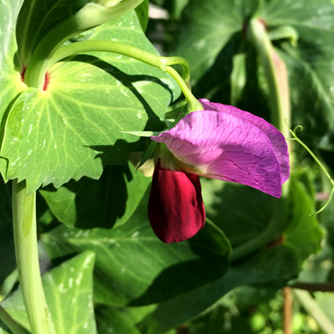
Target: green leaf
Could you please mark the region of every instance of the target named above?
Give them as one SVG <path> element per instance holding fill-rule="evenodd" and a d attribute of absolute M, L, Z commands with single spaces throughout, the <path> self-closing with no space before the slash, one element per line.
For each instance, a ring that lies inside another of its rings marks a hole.
<path fill-rule="evenodd" d="M 208 1 L 192 0 L 186 8 L 174 41 L 171 48 L 171 53 L 185 57 L 189 62 L 192 70 L 192 79 L 195 95 L 208 98 L 215 102 L 230 103 L 236 104 L 241 108 L 258 114 L 267 118 L 268 108 L 268 102 L 262 101 L 265 89 L 261 83 L 261 75 L 252 46 L 247 42 L 247 26 L 250 18 L 256 16 L 262 19 L 267 28 L 268 34 L 275 39 L 274 46 L 288 67 L 292 116 L 293 125 L 302 124 L 305 129 L 302 135 L 303 140 L 323 149 L 334 150 L 334 68 L 333 64 L 334 52 L 332 45 L 334 37 L 334 7 L 332 2 L 327 0 L 311 1 L 270 0 L 262 2 L 262 7 L 257 11 L 258 1 L 237 0 L 216 0 Z M 236 96 L 234 76 L 239 64 L 233 61 L 235 54 L 246 53 L 246 85 L 243 90 L 243 94 Z"/>
<path fill-rule="evenodd" d="M 226 1 L 218 0 L 209 1 L 191 0 L 187 6 L 182 19 L 179 31 L 175 36 L 178 36 L 172 47 L 171 53 L 186 58 L 190 65 L 191 71 L 192 81 L 196 82 L 203 77 L 213 64 L 215 60 L 234 34 L 241 31 L 242 25 L 242 17 L 233 3 L 229 0 Z M 219 72 L 215 75 L 218 77 L 222 71 L 224 66 L 229 66 L 223 62 L 219 62 L 220 67 Z M 210 82 L 211 87 L 215 86 L 216 82 Z"/>
<path fill-rule="evenodd" d="M 22 82 L 21 77 L 19 72 L 15 70 L 13 62 L 14 55 L 17 49 L 15 35 L 13 32 L 19 11 L 24 0 L 5 0 L 0 2 L 0 50 L 1 48 L 0 57 L 0 87 L 2 87 L 0 94 L 0 119 L 1 123 L 0 128 L 0 145 L 2 140 L 5 119 L 10 109 L 10 106 L 21 91 L 26 87 Z M 4 178 L 5 175 L 4 171 L 7 167 L 7 161 L 0 156 L 0 171 Z"/>
<path fill-rule="evenodd" d="M 136 8 L 135 10 L 139 20 L 142 28 L 145 33 L 148 24 L 149 18 L 149 2 L 148 0 L 144 0 L 141 5 Z"/>
<path fill-rule="evenodd" d="M 272 31 L 279 27 L 290 26 L 298 33 L 298 45 L 295 49 L 287 42 L 281 44 L 282 55 L 288 67 L 294 124 L 302 124 L 305 130 L 302 135 L 305 140 L 321 148 L 333 150 L 334 126 L 334 68 L 332 63 L 334 52 L 331 43 L 334 37 L 334 5 L 329 1 L 325 0 L 305 2 L 301 0 L 290 2 L 286 0 L 282 1 L 272 0 L 263 11 L 264 20 Z"/>
<path fill-rule="evenodd" d="M 84 231 L 62 226 L 42 236 L 44 243 L 51 258 L 56 259 L 88 249 L 94 251 L 96 255 L 96 262 L 94 284 L 95 288 L 94 297 L 97 302 L 113 305 L 146 305 L 166 300 L 217 279 L 225 273 L 227 268 L 227 255 L 229 251 L 229 246 L 225 238 L 213 228 L 209 224 L 193 238 L 185 242 L 174 244 L 164 244 L 153 233 L 147 218 L 147 212 L 148 192 L 135 212 L 125 223 L 115 225 L 111 230 L 95 229 Z"/>
<path fill-rule="evenodd" d="M 98 304 L 95 310 L 98 333 L 104 334 L 105 333 L 136 334 L 140 334 L 140 332 L 136 325 L 144 316 L 152 311 L 156 306 L 152 305 L 139 307 L 117 307 L 108 305 L 104 305 Z"/>
<path fill-rule="evenodd" d="M 140 334 L 140 333 L 133 320 L 126 312 L 127 311 L 121 309 L 106 305 L 102 305 L 97 308 L 96 312 L 96 316 L 98 333 L 117 333 L 136 334 Z"/>
<path fill-rule="evenodd" d="M 0 334 L 13 334 L 9 331 L 8 327 L 3 324 L 1 320 L 0 321 Z"/>
<path fill-rule="evenodd" d="M 46 296 L 48 307 L 57 333 L 79 334 L 86 333 L 92 334 L 97 333 L 95 323 L 92 293 L 93 284 L 92 279 L 92 274 L 95 256 L 92 252 L 85 252 L 67 261 L 43 275 L 43 284 Z M 2 304 L 12 317 L 28 330 L 30 327 L 24 308 L 20 288 L 2 303 Z"/>
<path fill-rule="evenodd" d="M 9 112 L 1 153 L 8 161 L 7 177 L 27 181 L 27 190 L 30 194 L 42 185 L 54 184 L 56 188 L 72 179 L 79 180 L 83 175 L 97 180 L 101 176 L 104 164 L 122 164 L 126 162 L 129 151 L 135 150 L 134 142 L 139 139 L 121 131 L 161 130 L 166 107 L 178 93 L 176 85 L 168 75 L 157 69 L 124 56 L 115 54 L 95 53 L 88 56 L 75 58 L 55 65 L 49 70 L 50 81 L 47 91 L 39 91 L 33 88 L 26 89 L 18 98 Z M 98 27 L 90 38 L 96 40 L 116 40 L 155 53 L 155 49 L 148 41 L 142 31 L 134 12 L 110 23 Z"/>
<path fill-rule="evenodd" d="M 163 333 L 183 323 L 201 313 L 212 305 L 226 293 L 238 286 L 248 284 L 260 284 L 271 287 L 277 286 L 281 287 L 290 279 L 296 276 L 306 258 L 320 249 L 320 245 L 323 235 L 315 216 L 310 216 L 314 211 L 314 203 L 305 191 L 305 187 L 297 180 L 291 177 L 291 193 L 289 203 L 289 214 L 288 221 L 283 221 L 281 226 L 272 234 L 273 242 L 266 245 L 260 245 L 258 250 L 232 263 L 231 267 L 227 273 L 218 280 L 172 299 L 159 304 L 155 310 L 144 318 L 138 325 L 143 334 L 156 334 Z M 207 216 L 215 221 L 224 231 L 235 248 L 240 247 L 257 236 L 266 229 L 272 214 L 272 198 L 254 189 L 244 186 L 212 180 L 202 179 L 203 196 L 207 211 Z M 280 230 L 284 237 L 276 240 L 277 234 Z"/>
<path fill-rule="evenodd" d="M 83 178 L 77 182 L 71 181 L 58 189 L 50 186 L 40 191 L 51 210 L 58 220 L 70 226 L 75 226 L 79 228 L 91 228 L 96 227 L 111 228 L 118 219 L 119 222 L 128 220 L 139 204 L 150 182 L 150 178 L 144 177 L 141 172 L 137 172 L 133 166 L 125 166 L 107 166 L 104 171 L 99 181 L 94 180 L 87 178 Z"/>
<path fill-rule="evenodd" d="M 275 268 L 270 273 L 273 278 L 276 271 L 277 280 L 288 278 L 298 273 L 304 260 L 310 255 L 319 251 L 323 233 L 319 226 L 316 216 L 312 215 L 315 211 L 314 200 L 307 194 L 305 186 L 293 175 L 290 179 L 290 191 L 288 199 L 288 215 L 282 218 L 275 227 L 271 229 L 271 222 L 275 214 L 280 216 L 282 212 L 276 212 L 275 207 L 278 200 L 249 187 L 216 181 L 202 180 L 203 190 L 203 196 L 207 210 L 207 216 L 216 222 L 219 227 L 224 231 L 231 242 L 233 250 L 232 254 L 237 251 L 239 247 L 244 247 L 251 240 L 258 240 L 258 252 L 254 254 L 263 269 L 265 261 L 276 262 Z M 282 259 L 289 255 L 290 259 L 288 265 Z M 263 237 L 267 232 L 267 238 Z"/>

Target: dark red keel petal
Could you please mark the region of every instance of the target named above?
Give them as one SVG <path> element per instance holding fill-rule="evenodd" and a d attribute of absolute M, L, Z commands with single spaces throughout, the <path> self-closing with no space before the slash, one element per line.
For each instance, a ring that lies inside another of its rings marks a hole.
<path fill-rule="evenodd" d="M 155 168 L 148 207 L 148 215 L 152 228 L 159 239 L 166 243 L 183 241 L 192 237 L 204 226 L 205 220 L 205 210 L 202 198 L 200 181 L 197 175 L 192 174 L 181 171 L 174 171 L 161 168 L 160 159 Z"/>

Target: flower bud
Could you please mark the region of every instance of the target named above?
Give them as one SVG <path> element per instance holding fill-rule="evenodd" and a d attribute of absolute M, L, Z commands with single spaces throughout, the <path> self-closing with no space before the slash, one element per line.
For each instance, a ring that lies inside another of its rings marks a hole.
<path fill-rule="evenodd" d="M 166 243 L 183 241 L 192 237 L 204 226 L 205 220 L 205 210 L 202 198 L 200 181 L 198 176 L 193 174 L 182 171 L 165 169 L 161 167 L 160 158 L 155 168 L 148 207 L 148 215 L 152 228 L 159 239 Z"/>

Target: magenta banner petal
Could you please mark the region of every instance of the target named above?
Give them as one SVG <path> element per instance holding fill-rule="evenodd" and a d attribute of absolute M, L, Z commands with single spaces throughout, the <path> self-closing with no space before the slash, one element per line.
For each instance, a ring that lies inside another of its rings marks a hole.
<path fill-rule="evenodd" d="M 191 174 L 181 171 L 175 171 L 161 168 L 159 160 L 155 168 L 148 207 L 148 215 L 152 228 L 159 239 L 166 243 L 183 241 L 192 237 L 204 226 L 205 220 L 205 211 L 201 193 L 201 187 L 198 175 Z"/>
<path fill-rule="evenodd" d="M 219 112 L 224 112 L 228 113 L 245 120 L 249 121 L 255 125 L 267 135 L 272 145 L 277 159 L 280 165 L 281 173 L 281 179 L 282 185 L 289 177 L 290 171 L 288 150 L 287 146 L 286 141 L 282 133 L 271 124 L 261 118 L 250 113 L 229 105 L 225 105 L 211 102 L 205 99 L 201 99 L 199 100 L 205 109 L 209 110 L 213 110 Z"/>
<path fill-rule="evenodd" d="M 165 144 L 175 157 L 183 163 L 189 166 L 188 171 L 211 178 L 240 183 L 250 186 L 276 197 L 281 197 L 281 168 L 271 141 L 265 132 L 259 127 L 247 119 L 236 116 L 231 113 L 219 111 L 205 110 L 193 112 L 187 115 L 173 128 L 163 132 L 158 136 L 153 136 L 152 140 Z"/>

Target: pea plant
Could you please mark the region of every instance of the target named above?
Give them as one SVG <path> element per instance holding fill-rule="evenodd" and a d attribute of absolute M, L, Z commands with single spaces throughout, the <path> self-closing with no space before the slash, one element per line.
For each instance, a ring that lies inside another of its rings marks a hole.
<path fill-rule="evenodd" d="M 330 176 L 334 131 L 334 49 L 334 7 L 330 0 L 191 0 L 157 1 L 139 0 L 0 0 L 0 174 L 0 333 L 64 334 L 101 333 L 133 334 L 194 333 L 221 333 L 229 313 L 221 314 L 220 330 L 207 315 L 226 304 L 226 296 L 243 286 L 258 286 L 276 291 L 285 287 L 307 287 L 307 282 L 318 284 L 330 281 L 330 269 L 320 279 L 306 270 L 310 256 L 332 248 L 331 194 L 334 183 Z M 163 20 L 149 19 L 149 10 L 153 4 L 166 14 Z M 197 328 L 196 319 L 205 319 L 205 327 Z"/>

